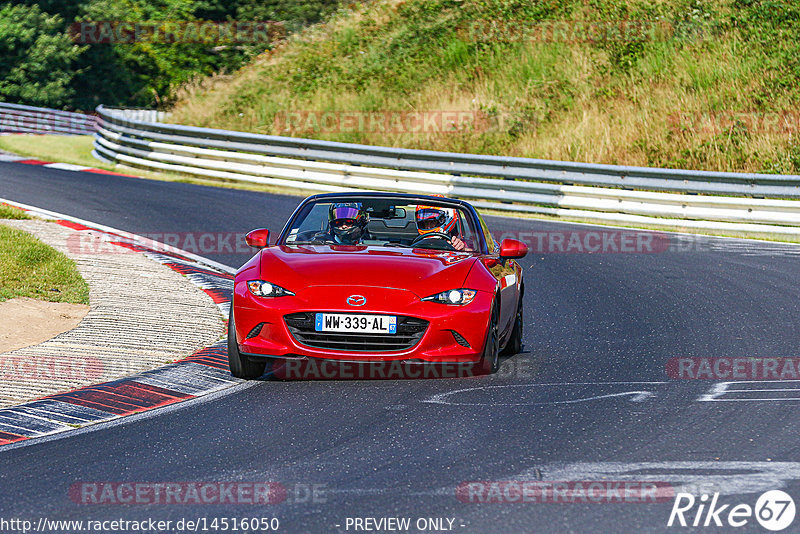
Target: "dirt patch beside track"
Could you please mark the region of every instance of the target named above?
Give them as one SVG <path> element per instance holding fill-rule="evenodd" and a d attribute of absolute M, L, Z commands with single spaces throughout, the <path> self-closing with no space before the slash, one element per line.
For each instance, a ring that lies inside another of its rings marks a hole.
<path fill-rule="evenodd" d="M 0 354 L 37 344 L 48 340 L 60 334 L 76 327 L 89 311 L 89 306 L 78 304 L 47 302 L 29 298 L 15 298 L 0 303 Z"/>

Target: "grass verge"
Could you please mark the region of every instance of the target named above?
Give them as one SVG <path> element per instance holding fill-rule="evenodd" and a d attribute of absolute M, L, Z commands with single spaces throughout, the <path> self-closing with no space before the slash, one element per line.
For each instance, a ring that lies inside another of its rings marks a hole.
<path fill-rule="evenodd" d="M 93 136 L 32 135 L 16 135 L 0 136 L 0 149 L 22 156 L 48 161 L 73 164 L 113 170 L 113 166 L 105 164 L 91 156 Z"/>
<path fill-rule="evenodd" d="M 19 220 L 30 219 L 31 217 L 26 214 L 23 210 L 4 204 L 0 203 L 0 219 L 8 219 Z"/>
<path fill-rule="evenodd" d="M 26 297 L 53 302 L 62 302 L 80 304 L 89 304 L 89 286 L 78 272 L 75 263 L 62 253 L 43 243 L 26 232 L 0 224 L 0 297 L 0 301 L 18 297 Z"/>
<path fill-rule="evenodd" d="M 148 179 L 248 190 L 303 197 L 314 193 L 314 191 L 303 191 L 290 188 L 258 184 L 250 184 L 228 180 L 202 177 L 181 173 L 155 172 L 131 166 L 108 164 L 93 157 L 91 153 L 93 149 L 93 136 L 25 135 L 14 135 L 12 136 L 0 136 L 0 149 L 22 156 L 47 161 L 80 165 L 102 169 Z"/>

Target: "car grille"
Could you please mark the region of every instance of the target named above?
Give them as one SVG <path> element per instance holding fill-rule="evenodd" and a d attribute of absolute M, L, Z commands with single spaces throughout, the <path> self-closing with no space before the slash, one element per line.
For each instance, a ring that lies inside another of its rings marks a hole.
<path fill-rule="evenodd" d="M 397 334 L 368 334 L 337 332 L 315 332 L 315 314 L 310 312 L 286 315 L 284 319 L 290 332 L 298 342 L 309 347 L 344 351 L 367 352 L 386 352 L 406 350 L 416 345 L 422 337 L 429 323 L 421 319 L 405 316 L 397 316 Z"/>

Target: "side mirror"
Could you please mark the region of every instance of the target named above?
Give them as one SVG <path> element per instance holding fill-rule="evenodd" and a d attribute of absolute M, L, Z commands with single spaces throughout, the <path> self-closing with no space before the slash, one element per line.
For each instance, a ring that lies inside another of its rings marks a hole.
<path fill-rule="evenodd" d="M 525 257 L 528 252 L 527 246 L 523 243 L 514 239 L 504 239 L 501 244 L 499 257 L 502 259 L 519 259 Z"/>
<path fill-rule="evenodd" d="M 261 229 L 252 230 L 252 231 L 246 234 L 245 239 L 246 243 L 251 247 L 256 248 L 264 248 L 268 246 L 269 242 L 269 230 L 261 228 Z"/>

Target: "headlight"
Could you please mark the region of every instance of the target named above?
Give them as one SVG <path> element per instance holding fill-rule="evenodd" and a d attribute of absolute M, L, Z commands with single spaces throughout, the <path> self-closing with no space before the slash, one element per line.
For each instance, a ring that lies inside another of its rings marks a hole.
<path fill-rule="evenodd" d="M 296 294 L 281 287 L 266 281 L 260 280 L 252 280 L 247 282 L 247 285 L 251 294 L 260 297 L 269 297 L 292 296 Z"/>
<path fill-rule="evenodd" d="M 476 295 L 476 291 L 469 289 L 452 289 L 454 290 L 445 291 L 441 293 L 424 298 L 423 301 L 431 301 L 444 304 L 457 305 L 465 305 L 470 303 Z"/>

